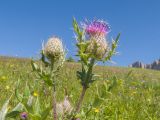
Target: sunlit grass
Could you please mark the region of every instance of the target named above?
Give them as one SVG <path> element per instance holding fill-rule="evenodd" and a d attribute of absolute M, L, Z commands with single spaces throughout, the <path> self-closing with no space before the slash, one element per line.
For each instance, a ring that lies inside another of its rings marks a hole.
<path fill-rule="evenodd" d="M 97 66 L 93 71 L 100 75 L 99 80 L 94 83 L 94 85 L 89 88 L 84 99 L 83 112 L 87 111 L 90 107 L 88 103 L 92 105 L 93 107 L 87 115 L 91 117 L 85 118 L 81 113 L 81 119 L 91 120 L 98 119 L 105 120 L 109 119 L 118 120 L 122 120 L 126 119 L 131 120 L 142 120 L 146 119 L 149 120 L 153 119 L 154 120 L 158 120 L 160 117 L 160 72 L 158 71 L 141 69 L 129 68 L 113 67 L 109 67 Z M 46 90 L 44 94 L 44 90 L 40 89 L 37 86 L 36 79 L 33 74 L 30 64 L 30 60 L 28 59 L 3 58 L 0 58 L 0 108 L 1 108 L 4 102 L 13 94 L 10 104 L 10 108 L 14 106 L 19 102 L 15 99 L 14 92 L 16 84 L 19 78 L 21 82 L 19 90 L 23 94 L 26 82 L 29 82 L 30 88 L 33 92 L 34 97 L 40 96 L 40 99 L 47 101 L 50 97 L 50 93 Z M 59 78 L 62 82 L 59 83 L 57 97 L 57 101 L 62 101 L 65 95 L 64 92 L 66 88 L 71 101 L 72 105 L 75 105 L 74 101 L 76 101 L 79 95 L 82 88 L 76 77 L 76 70 L 80 68 L 80 64 L 71 62 L 72 63 L 65 63 L 65 65 L 61 72 L 60 78 Z M 104 85 L 108 86 L 114 83 L 114 86 L 106 90 Z M 103 99 L 96 102 L 95 99 L 97 95 Z"/>

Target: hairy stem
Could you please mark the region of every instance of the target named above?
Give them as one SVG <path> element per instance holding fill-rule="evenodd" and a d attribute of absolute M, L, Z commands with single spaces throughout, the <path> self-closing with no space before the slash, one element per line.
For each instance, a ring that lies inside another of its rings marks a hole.
<path fill-rule="evenodd" d="M 79 99 L 75 110 L 76 113 L 80 111 L 80 108 L 83 101 L 83 99 L 85 95 L 87 88 L 88 87 L 83 86 L 83 88 Z"/>
<path fill-rule="evenodd" d="M 90 64 L 88 66 L 88 70 L 86 74 L 87 74 L 85 78 L 82 79 L 85 79 L 85 83 L 81 86 L 83 86 L 81 94 L 79 98 L 75 109 L 75 113 L 78 113 L 80 110 L 84 97 L 89 84 L 90 80 L 92 80 L 92 72 L 95 61 L 95 59 L 91 59 Z M 77 120 L 74 118 L 70 119 L 73 120 Z M 82 70 L 84 66 L 82 63 Z"/>
<path fill-rule="evenodd" d="M 50 72 L 51 76 L 51 77 L 53 81 L 53 116 L 54 120 L 57 120 L 57 116 L 56 105 L 56 91 L 55 78 L 53 76 L 52 71 L 53 73 L 54 64 L 53 63 L 55 62 L 52 62 L 51 65 L 51 74 Z"/>
<path fill-rule="evenodd" d="M 53 116 L 54 120 L 57 120 L 57 116 L 56 107 L 56 93 L 55 84 L 53 87 Z"/>

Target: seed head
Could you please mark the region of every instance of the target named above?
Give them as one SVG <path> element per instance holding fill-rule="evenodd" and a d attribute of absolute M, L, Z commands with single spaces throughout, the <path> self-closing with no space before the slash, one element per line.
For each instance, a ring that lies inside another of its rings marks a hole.
<path fill-rule="evenodd" d="M 44 49 L 44 53 L 48 59 L 52 61 L 56 61 L 63 58 L 64 56 L 64 51 L 62 41 L 57 37 L 53 37 L 49 38 L 48 42 L 45 44 Z"/>

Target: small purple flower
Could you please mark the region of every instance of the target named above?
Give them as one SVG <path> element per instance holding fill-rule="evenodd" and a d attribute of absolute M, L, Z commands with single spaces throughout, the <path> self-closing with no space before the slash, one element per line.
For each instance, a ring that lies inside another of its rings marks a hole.
<path fill-rule="evenodd" d="M 85 32 L 90 36 L 98 35 L 102 36 L 100 35 L 105 36 L 108 32 L 109 34 L 110 29 L 109 25 L 107 25 L 109 24 L 102 20 L 93 20 L 95 21 L 88 22 L 87 21 L 84 25 Z"/>
<path fill-rule="evenodd" d="M 28 116 L 26 112 L 22 112 L 20 115 L 20 118 L 23 120 L 27 120 L 27 116 Z"/>

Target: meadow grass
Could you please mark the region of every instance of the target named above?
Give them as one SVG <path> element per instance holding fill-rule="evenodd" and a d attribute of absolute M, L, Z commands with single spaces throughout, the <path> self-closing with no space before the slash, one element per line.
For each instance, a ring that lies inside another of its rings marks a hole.
<path fill-rule="evenodd" d="M 141 69 L 133 68 L 113 67 L 101 66 L 97 66 L 93 69 L 95 73 L 99 74 L 98 80 L 90 87 L 86 93 L 84 100 L 83 108 L 81 112 L 82 116 L 81 115 L 82 120 L 126 120 L 156 120 L 160 119 L 160 71 Z M 51 96 L 47 89 L 38 89 L 44 87 L 37 87 L 40 85 L 37 81 L 37 79 L 32 71 L 29 59 L 25 59 L 8 57 L 0 57 L 0 108 L 1 108 L 4 102 L 12 95 L 10 105 L 10 109 L 19 102 L 15 99 L 14 93 L 17 81 L 20 80 L 19 92 L 23 94 L 26 83 L 30 83 L 29 84 L 30 89 L 34 92 L 36 91 L 40 97 L 40 99 L 45 101 L 49 101 L 50 96 Z M 59 82 L 58 86 L 57 101 L 63 100 L 65 93 L 65 89 L 67 89 L 67 92 L 72 105 L 75 105 L 82 88 L 78 79 L 77 81 L 76 72 L 80 68 L 80 64 L 72 62 L 66 62 L 62 70 L 61 69 L 60 77 L 57 79 Z M 89 105 L 93 106 L 93 109 L 88 112 L 88 118 L 83 116 L 83 112 L 87 111 L 90 107 Z M 50 119 L 48 116 L 48 120 Z"/>

